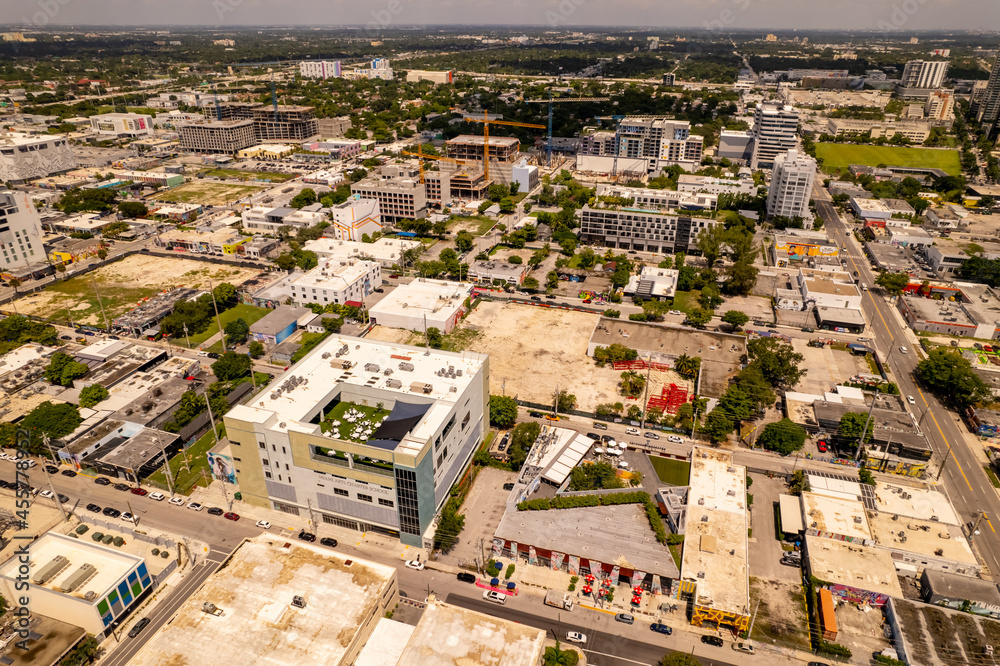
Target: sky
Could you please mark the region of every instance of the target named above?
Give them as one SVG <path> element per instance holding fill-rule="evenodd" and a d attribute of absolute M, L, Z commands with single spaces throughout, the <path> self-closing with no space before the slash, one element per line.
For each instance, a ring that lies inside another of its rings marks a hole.
<path fill-rule="evenodd" d="M 191 25 L 220 29 L 267 25 L 364 25 L 370 28 L 419 24 L 530 25 L 561 27 L 577 25 L 598 26 L 642 26 L 657 29 L 692 27 L 718 32 L 743 29 L 786 30 L 838 29 L 906 33 L 923 30 L 1000 30 L 1000 1 L 996 0 L 0 0 L 4 8 L 0 22 L 40 28 L 61 25 L 102 25 L 147 26 Z"/>

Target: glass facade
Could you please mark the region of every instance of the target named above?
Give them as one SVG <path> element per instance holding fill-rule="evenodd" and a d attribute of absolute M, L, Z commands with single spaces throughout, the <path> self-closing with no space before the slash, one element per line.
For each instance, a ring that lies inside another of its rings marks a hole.
<path fill-rule="evenodd" d="M 401 534 L 417 536 L 418 541 L 421 534 L 420 523 L 418 493 L 416 474 L 414 471 L 397 467 L 395 471 L 397 502 Z"/>

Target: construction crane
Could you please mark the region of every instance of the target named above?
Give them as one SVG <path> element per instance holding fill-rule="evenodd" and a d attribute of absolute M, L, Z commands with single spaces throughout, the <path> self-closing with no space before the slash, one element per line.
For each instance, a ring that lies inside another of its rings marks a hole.
<path fill-rule="evenodd" d="M 597 102 L 610 101 L 609 97 L 589 97 L 567 98 L 553 98 L 551 89 L 549 92 L 549 99 L 540 99 L 524 100 L 525 103 L 548 103 L 547 126 L 547 145 L 546 149 L 547 157 L 547 166 L 551 167 L 552 151 L 553 121 L 553 103 L 578 102 Z"/>
<path fill-rule="evenodd" d="M 621 115 L 611 115 L 613 116 L 601 117 L 595 117 L 594 120 L 611 120 L 615 122 L 615 141 L 612 172 L 611 175 L 612 182 L 617 182 L 617 175 L 618 157 L 620 149 L 620 122 L 627 116 Z"/>
<path fill-rule="evenodd" d="M 486 181 L 490 181 L 489 172 L 489 125 L 493 124 L 518 127 L 545 129 L 546 125 L 499 120 L 491 120 L 488 116 L 488 111 L 483 110 L 484 115 L 482 119 L 469 117 L 466 121 L 483 123 L 484 127 L 484 153 L 483 157 L 485 176 Z"/>
<path fill-rule="evenodd" d="M 424 154 L 422 151 L 422 144 L 418 144 L 418 152 L 408 151 L 402 151 L 402 154 L 406 155 L 419 157 L 420 181 L 423 185 L 425 181 L 424 170 L 424 164 L 423 160 L 427 159 L 450 162 L 464 165 L 463 161 L 442 156 Z"/>

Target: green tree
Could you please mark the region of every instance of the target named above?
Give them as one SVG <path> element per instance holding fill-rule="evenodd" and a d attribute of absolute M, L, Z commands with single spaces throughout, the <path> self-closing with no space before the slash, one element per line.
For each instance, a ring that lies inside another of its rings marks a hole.
<path fill-rule="evenodd" d="M 789 484 L 789 493 L 796 496 L 801 495 L 802 492 L 809 492 L 811 488 L 806 471 L 801 469 L 794 472 L 792 480 Z"/>
<path fill-rule="evenodd" d="M 520 423 L 512 430 L 510 441 L 508 448 L 509 464 L 513 471 L 519 471 L 523 465 L 529 450 L 539 435 L 541 430 L 540 425 L 536 422 Z"/>
<path fill-rule="evenodd" d="M 806 433 L 804 429 L 789 419 L 785 418 L 779 421 L 767 424 L 756 441 L 766 449 L 777 452 L 782 455 L 787 455 L 802 448 L 804 444 Z"/>
<path fill-rule="evenodd" d="M 715 283 L 706 284 L 699 296 L 699 303 L 704 309 L 713 311 L 724 302 Z"/>
<path fill-rule="evenodd" d="M 685 353 L 680 355 L 674 363 L 674 367 L 677 373 L 686 378 L 695 378 L 700 370 L 701 361 L 701 357 L 691 357 Z"/>
<path fill-rule="evenodd" d="M 491 395 L 489 401 L 490 417 L 490 423 L 493 427 L 502 428 L 509 428 L 515 424 L 518 414 L 518 404 L 513 398 L 504 396 Z"/>
<path fill-rule="evenodd" d="M 71 433 L 81 424 L 82 418 L 76 406 L 68 403 L 55 404 L 46 401 L 34 409 L 18 424 L 24 428 L 37 433 L 44 433 L 55 440 Z"/>
<path fill-rule="evenodd" d="M 569 649 L 561 649 L 557 640 L 555 646 L 547 646 L 543 655 L 542 666 L 577 666 L 579 659 L 579 655 L 575 650 Z"/>
<path fill-rule="evenodd" d="M 697 239 L 696 246 L 706 261 L 708 269 L 712 269 L 721 255 L 723 249 L 723 245 L 727 242 L 727 231 L 723 226 L 717 224 L 706 229 L 699 234 Z"/>
<path fill-rule="evenodd" d="M 734 330 L 737 330 L 749 322 L 749 316 L 740 311 L 734 310 L 729 310 L 722 315 L 722 321 L 732 326 Z"/>
<path fill-rule="evenodd" d="M 561 389 L 554 397 L 559 411 L 564 413 L 575 409 L 578 400 L 574 394 L 569 394 L 565 389 Z"/>
<path fill-rule="evenodd" d="M 231 351 L 227 351 L 214 362 L 211 367 L 213 373 L 219 381 L 225 382 L 237 379 L 249 375 L 252 363 L 250 358 L 246 355 L 236 353 Z"/>
<path fill-rule="evenodd" d="M 516 205 L 511 197 L 505 197 L 500 200 L 499 205 L 501 214 L 505 214 L 505 215 L 514 213 L 516 209 Z"/>
<path fill-rule="evenodd" d="M 86 375 L 89 369 L 86 365 L 74 361 L 73 357 L 61 352 L 53 354 L 44 372 L 44 376 L 50 382 L 62 386 L 68 386 L 72 385 L 73 380 Z"/>
<path fill-rule="evenodd" d="M 514 265 L 521 265 L 523 262 L 523 258 L 518 255 L 512 255 L 507 258 L 507 262 Z"/>
<path fill-rule="evenodd" d="M 685 652 L 675 651 L 664 656 L 659 662 L 659 666 L 701 666 L 701 661 L 696 657 L 691 654 Z"/>
<path fill-rule="evenodd" d="M 896 273 L 884 272 L 879 273 L 876 279 L 876 284 L 882 287 L 892 294 L 897 295 L 901 294 L 910 281 L 910 277 L 908 273 L 904 272 Z"/>
<path fill-rule="evenodd" d="M 225 325 L 224 330 L 228 343 L 236 345 L 246 343 L 250 331 L 249 326 L 243 318 L 238 318 Z"/>
<path fill-rule="evenodd" d="M 468 252 L 472 250 L 474 243 L 474 237 L 471 232 L 463 230 L 456 235 L 456 246 L 460 252 Z"/>
<path fill-rule="evenodd" d="M 838 434 L 842 437 L 848 440 L 849 446 L 856 447 L 864 431 L 866 422 L 868 419 L 866 412 L 847 412 L 841 418 L 838 427 Z M 867 443 L 871 441 L 874 424 L 873 420 L 869 425 L 863 440 Z"/>
<path fill-rule="evenodd" d="M 877 485 L 876 479 L 872 473 L 866 468 L 863 466 L 859 468 L 859 479 L 861 483 L 873 486 Z"/>
<path fill-rule="evenodd" d="M 718 406 L 726 414 L 735 421 L 746 420 L 752 418 L 755 412 L 756 403 L 753 396 L 747 393 L 737 384 L 732 384 L 720 398 Z"/>
<path fill-rule="evenodd" d="M 711 321 L 713 315 L 711 311 L 703 308 L 696 308 L 689 312 L 686 319 L 687 323 L 698 328 L 702 328 Z"/>
<path fill-rule="evenodd" d="M 700 430 L 709 436 L 712 442 L 717 443 L 725 440 L 734 428 L 734 422 L 718 407 L 710 412 Z"/>
<path fill-rule="evenodd" d="M 556 289 L 559 285 L 559 279 L 558 274 L 554 271 L 550 271 L 546 276 L 546 289 L 551 290 Z"/>
<path fill-rule="evenodd" d="M 289 203 L 290 207 L 298 209 L 311 205 L 317 201 L 317 197 L 315 191 L 311 188 L 306 187 L 302 189 Z"/>
<path fill-rule="evenodd" d="M 797 366 L 804 360 L 803 355 L 796 353 L 790 345 L 783 342 L 776 338 L 759 338 L 751 341 L 747 345 L 748 355 L 759 367 L 762 375 L 771 386 L 777 388 L 785 388 L 794 386 L 805 372 Z"/>
<path fill-rule="evenodd" d="M 118 211 L 124 216 L 128 218 L 144 218 L 148 213 L 148 208 L 142 202 L 130 201 L 118 203 Z M 104 235 L 107 236 L 106 232 Z"/>
<path fill-rule="evenodd" d="M 537 279 L 528 275 L 523 281 L 521 285 L 522 289 L 529 291 L 537 291 L 540 285 Z"/>
<path fill-rule="evenodd" d="M 81 390 L 79 397 L 79 406 L 85 408 L 90 408 L 109 397 L 109 393 L 106 388 L 99 384 L 91 384 Z"/>
<path fill-rule="evenodd" d="M 939 347 L 929 351 L 926 358 L 918 363 L 915 373 L 916 378 L 933 391 L 939 398 L 960 410 L 981 402 L 992 401 L 992 393 L 983 380 L 973 371 L 972 364 L 958 352 Z"/>
<path fill-rule="evenodd" d="M 559 245 L 563 253 L 568 256 L 573 256 L 578 243 L 577 237 L 570 235 L 562 237 L 559 241 Z"/>
<path fill-rule="evenodd" d="M 427 341 L 430 347 L 436 349 L 442 348 L 444 341 L 444 337 L 439 328 L 431 327 L 427 329 L 426 335 Z"/>
<path fill-rule="evenodd" d="M 296 266 L 296 260 L 290 253 L 285 253 L 274 259 L 275 265 L 282 270 L 288 272 L 292 271 Z"/>
<path fill-rule="evenodd" d="M 250 342 L 248 350 L 250 355 L 253 359 L 258 359 L 262 357 L 265 352 L 264 345 L 259 341 L 254 341 Z"/>
<path fill-rule="evenodd" d="M 723 290 L 727 295 L 742 296 L 750 295 L 756 283 L 759 271 L 753 264 L 747 261 L 739 261 L 732 264 L 726 268 L 725 272 L 726 278 L 723 284 Z"/>
<path fill-rule="evenodd" d="M 229 308 L 236 304 L 237 300 L 237 290 L 232 284 L 224 282 L 215 286 L 212 291 L 215 301 L 217 307 L 220 312 Z"/>

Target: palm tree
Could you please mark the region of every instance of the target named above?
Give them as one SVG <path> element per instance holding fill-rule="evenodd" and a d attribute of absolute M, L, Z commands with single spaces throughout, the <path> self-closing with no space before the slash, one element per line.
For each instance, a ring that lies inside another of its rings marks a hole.
<path fill-rule="evenodd" d="M 555 646 L 548 646 L 543 655 L 543 666 L 576 666 L 579 660 L 579 656 L 577 652 L 571 649 L 564 650 L 560 649 L 558 640 Z"/>
<path fill-rule="evenodd" d="M 700 358 L 696 357 L 691 357 L 686 354 L 683 354 L 675 360 L 674 368 L 679 375 L 686 377 L 693 376 L 697 371 L 700 366 Z"/>

